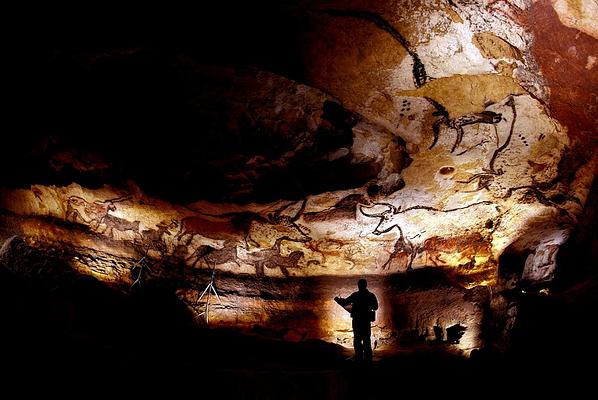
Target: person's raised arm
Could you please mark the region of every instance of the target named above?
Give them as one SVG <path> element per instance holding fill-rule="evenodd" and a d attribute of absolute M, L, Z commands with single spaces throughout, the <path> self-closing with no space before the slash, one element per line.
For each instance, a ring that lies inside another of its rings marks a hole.
<path fill-rule="evenodd" d="M 350 302 L 348 298 L 347 299 L 337 296 L 333 298 L 338 304 L 344 307 L 345 306 L 349 304 L 350 304 Z"/>
<path fill-rule="evenodd" d="M 335 301 L 337 301 L 337 303 L 344 307 L 348 305 L 353 304 L 355 300 L 355 297 L 356 293 L 352 293 L 352 294 L 347 297 L 348 298 L 335 297 Z"/>

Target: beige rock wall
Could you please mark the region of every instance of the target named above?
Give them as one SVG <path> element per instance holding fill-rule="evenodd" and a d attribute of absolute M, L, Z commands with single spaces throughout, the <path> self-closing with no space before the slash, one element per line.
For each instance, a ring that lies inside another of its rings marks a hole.
<path fill-rule="evenodd" d="M 141 261 L 151 264 L 152 275 L 184 280 L 189 276 L 203 276 L 212 268 L 223 276 L 223 305 L 214 306 L 214 323 L 247 327 L 257 324 L 283 330 L 287 338 L 319 337 L 347 345 L 350 335 L 348 318 L 331 300 L 337 291 L 350 291 L 357 276 L 373 276 L 374 288 L 386 301 L 373 332 L 382 344 L 396 332 L 396 308 L 404 307 L 407 316 L 401 329 L 429 338 L 437 324 L 442 332 L 456 324 L 468 326 L 464 348 L 475 348 L 481 317 L 477 301 L 466 300 L 464 289 L 478 290 L 497 284 L 499 258 L 506 249 L 528 255 L 520 278 L 536 284 L 553 278 L 558 251 L 577 222 L 598 167 L 596 151 L 596 59 L 595 2 L 552 1 L 553 8 L 547 2 L 345 1 L 328 3 L 304 2 L 311 22 L 304 43 L 306 85 L 263 71 L 246 72 L 197 66 L 190 60 L 183 60 L 196 107 L 208 114 L 218 110 L 201 108 L 215 99 L 227 105 L 222 129 L 241 135 L 243 122 L 290 147 L 269 159 L 263 155 L 214 161 L 224 171 L 231 198 L 244 198 L 274 170 L 282 186 L 288 184 L 284 176 L 302 163 L 315 165 L 312 179 L 332 183 L 354 173 L 358 177 L 339 189 L 312 191 L 299 198 L 257 202 L 224 203 L 204 201 L 181 205 L 148 195 L 139 187 L 91 189 L 76 183 L 65 186 L 35 185 L 22 189 L 1 189 L 0 204 L 5 222 L 4 235 L 20 234 L 32 246 L 68 247 L 72 268 L 113 284 L 135 285 L 144 272 Z M 383 278 L 429 268 L 440 269 L 458 288 L 442 288 L 426 303 L 426 289 L 398 299 Z M 241 282 L 246 277 L 255 287 L 262 279 L 279 278 L 281 301 L 246 292 Z M 293 303 L 293 282 L 314 282 L 327 278 L 304 303 Z M 196 308 L 199 287 L 178 287 L 180 298 Z M 323 117 L 327 103 L 343 116 L 342 129 Z M 348 134 L 346 143 L 328 148 L 317 140 Z M 213 78 L 204 94 L 193 78 L 196 74 Z M 325 167 L 341 160 L 341 168 L 326 171 Z M 553 29 L 542 37 L 538 27 Z M 226 82 L 227 91 L 220 91 L 219 81 Z M 167 268 L 179 268 L 174 276 Z"/>

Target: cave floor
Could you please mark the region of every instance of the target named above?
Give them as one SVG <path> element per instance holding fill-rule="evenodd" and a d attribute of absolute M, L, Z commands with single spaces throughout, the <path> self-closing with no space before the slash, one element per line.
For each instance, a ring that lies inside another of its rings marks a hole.
<path fill-rule="evenodd" d="M 498 383 L 527 378 L 519 383 L 520 388 L 535 390 L 533 377 L 548 379 L 554 384 L 567 385 L 576 382 L 575 387 L 591 381 L 580 375 L 571 380 L 564 374 L 574 368 L 575 364 L 541 365 L 544 361 L 515 360 L 476 357 L 466 358 L 446 344 L 418 344 L 375 351 L 373 361 L 369 363 L 357 363 L 351 360 L 352 350 L 317 340 L 290 343 L 221 329 L 209 329 L 178 337 L 162 332 L 160 338 L 147 335 L 118 343 L 104 341 L 90 335 L 81 335 L 41 340 L 28 346 L 5 348 L 3 359 L 21 378 L 50 381 L 50 387 L 60 388 L 60 393 L 77 393 L 81 390 L 93 389 L 137 393 L 149 393 L 166 390 L 173 395 L 196 392 L 201 399 L 208 395 L 220 399 L 368 399 L 389 398 L 388 393 L 419 393 L 423 391 L 428 395 L 440 394 L 460 388 L 470 390 L 485 390 L 490 386 L 499 391 L 507 389 Z"/>
<path fill-rule="evenodd" d="M 351 349 L 318 340 L 291 342 L 220 328 L 198 328 L 189 317 L 188 312 L 169 291 L 143 291 L 134 296 L 125 296 L 90 279 L 60 287 L 16 279 L 7 273 L 0 273 L 0 313 L 3 323 L 0 332 L 1 369 L 0 382 L 18 385 L 20 392 L 59 388 L 61 393 L 100 390 L 115 392 L 150 392 L 167 389 L 171 394 L 193 392 L 214 394 L 217 399 L 345 399 L 388 398 L 387 393 L 418 393 L 429 397 L 435 394 L 448 395 L 490 390 L 509 392 L 514 384 L 526 386 L 531 390 L 565 388 L 569 391 L 594 386 L 597 346 L 593 335 L 595 324 L 592 318 L 596 303 L 594 285 L 587 291 L 589 299 L 578 305 L 567 300 L 580 297 L 547 298 L 535 296 L 521 300 L 520 317 L 526 323 L 519 326 L 513 354 L 503 357 L 481 352 L 470 358 L 463 357 L 451 344 L 422 342 L 396 345 L 376 350 L 372 364 L 358 364 L 348 360 L 352 353 Z"/>

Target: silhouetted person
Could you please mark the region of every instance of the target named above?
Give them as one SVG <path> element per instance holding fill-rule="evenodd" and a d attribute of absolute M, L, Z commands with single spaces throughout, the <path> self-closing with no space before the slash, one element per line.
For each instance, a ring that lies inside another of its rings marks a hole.
<path fill-rule="evenodd" d="M 351 305 L 350 311 L 352 319 L 352 325 L 354 336 L 355 361 L 371 361 L 372 357 L 371 336 L 371 322 L 375 320 L 375 312 L 378 308 L 378 302 L 376 296 L 367 289 L 367 281 L 361 278 L 358 282 L 358 291 L 353 293 L 348 298 L 335 297 L 334 300 L 339 304 L 344 307 Z"/>

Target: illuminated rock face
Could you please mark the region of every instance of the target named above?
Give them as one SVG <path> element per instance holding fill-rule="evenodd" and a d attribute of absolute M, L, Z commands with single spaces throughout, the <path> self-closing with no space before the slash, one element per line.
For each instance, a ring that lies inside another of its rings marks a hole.
<path fill-rule="evenodd" d="M 595 95 L 583 87 L 561 88 L 573 78 L 596 84 L 594 65 L 596 42 L 590 35 L 582 39 L 576 78 L 559 77 L 547 56 L 543 41 L 525 15 L 552 15 L 540 21 L 556 31 L 578 28 L 592 36 L 591 9 L 582 9 L 583 19 L 575 20 L 568 2 L 553 2 L 561 21 L 579 21 L 583 29 L 572 22 L 560 26 L 550 5 L 506 2 L 477 3 L 461 2 L 344 2 L 308 5 L 312 29 L 304 36 L 305 80 L 302 84 L 269 72 L 203 66 L 181 56 L 176 65 L 189 91 L 188 105 L 203 128 L 178 157 L 169 154 L 163 165 L 167 178 L 191 177 L 174 194 L 168 185 L 161 191 L 152 187 L 153 174 L 135 175 L 127 184 L 90 188 L 77 182 L 67 185 L 32 184 L 29 188 L 2 190 L 3 236 L 21 235 L 31 247 L 64 249 L 72 268 L 118 286 L 131 287 L 145 280 L 174 282 L 179 298 L 200 314 L 206 303 L 197 301 L 207 282 L 205 272 L 214 267 L 223 305 L 213 303 L 211 323 L 249 328 L 257 324 L 287 340 L 316 337 L 350 346 L 350 319 L 331 299 L 355 290 L 356 277 L 371 276 L 371 287 L 383 301 L 373 332 L 381 347 L 410 336 L 430 340 L 454 340 L 451 329 L 467 328 L 459 344 L 464 350 L 479 346 L 483 304 L 490 302 L 484 285 L 502 289 L 499 260 L 504 251 L 527 255 L 517 280 L 535 283 L 549 281 L 554 274 L 559 247 L 566 241 L 583 208 L 598 165 L 595 149 L 587 134 L 595 134 L 595 112 L 571 119 L 566 93 L 587 102 L 586 109 L 596 110 Z M 57 174 L 66 167 L 101 177 L 112 167 L 91 149 L 89 154 L 61 151 L 42 155 Z M 438 287 L 430 283 L 414 290 L 392 284 L 397 274 L 409 278 L 429 268 L 441 271 L 449 280 Z M 558 57 L 571 57 L 571 48 L 560 47 Z"/>

